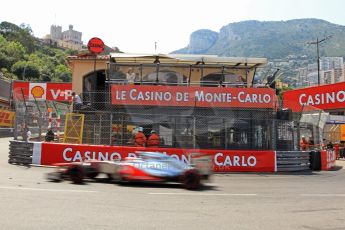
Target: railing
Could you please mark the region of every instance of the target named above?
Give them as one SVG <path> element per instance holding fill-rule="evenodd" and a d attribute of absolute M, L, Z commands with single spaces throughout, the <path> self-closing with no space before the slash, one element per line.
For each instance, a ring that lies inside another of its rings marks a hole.
<path fill-rule="evenodd" d="M 277 171 L 280 172 L 284 172 L 303 171 L 310 170 L 310 152 L 306 151 L 278 151 L 276 152 L 277 164 Z"/>
<path fill-rule="evenodd" d="M 176 86 L 195 86 L 216 87 L 225 87 L 242 88 L 247 87 L 247 84 L 245 83 L 222 82 L 212 81 L 196 81 L 188 82 L 175 82 L 155 81 L 134 81 L 134 85 L 155 85 Z M 112 80 L 107 80 L 106 83 L 110 84 L 127 85 L 128 83 L 129 82 L 125 79 L 110 79 Z"/>

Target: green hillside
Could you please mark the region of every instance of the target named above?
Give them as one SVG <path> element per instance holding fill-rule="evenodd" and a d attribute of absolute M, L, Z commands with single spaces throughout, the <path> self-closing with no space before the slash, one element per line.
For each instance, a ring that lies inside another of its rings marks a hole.
<path fill-rule="evenodd" d="M 30 26 L 23 24 L 19 26 L 8 22 L 0 22 L 0 71 L 2 76 L 7 78 L 31 81 L 44 81 L 67 82 L 71 82 L 71 73 L 66 60 L 67 56 L 75 53 L 75 51 L 58 49 L 58 48 L 45 45 L 38 39 L 34 37 Z"/>

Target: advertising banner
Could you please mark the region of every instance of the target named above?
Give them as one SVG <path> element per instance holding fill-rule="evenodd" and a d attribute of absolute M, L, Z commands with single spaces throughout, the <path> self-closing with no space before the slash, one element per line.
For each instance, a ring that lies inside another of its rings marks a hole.
<path fill-rule="evenodd" d="M 14 100 L 23 100 L 23 96 L 28 100 L 44 100 L 65 101 L 71 101 L 72 97 L 72 83 L 41 83 L 19 82 L 13 82 L 13 96 Z"/>
<path fill-rule="evenodd" d="M 10 111 L 6 110 L 1 110 L 0 108 L 0 127 L 13 127 L 13 122 L 15 118 L 15 112 Z"/>
<path fill-rule="evenodd" d="M 177 106 L 200 107 L 230 107 L 253 108 L 274 108 L 277 102 L 275 93 L 272 89 L 266 88 L 237 88 L 215 87 L 197 87 L 191 86 L 187 87 L 177 86 L 149 86 L 127 85 L 112 85 L 111 90 L 113 105 L 142 105 L 165 106 Z"/>
<path fill-rule="evenodd" d="M 322 150 L 321 153 L 321 170 L 328 170 L 334 168 L 336 164 L 336 154 L 335 150 L 329 149 L 327 150 Z"/>
<path fill-rule="evenodd" d="M 209 154 L 212 158 L 212 162 L 214 171 L 223 173 L 226 172 L 274 172 L 276 167 L 275 162 L 275 151 L 253 151 L 221 150 L 209 150 L 187 149 L 163 148 L 126 147 L 118 146 L 81 145 L 57 143 L 41 143 L 40 152 L 36 152 L 34 158 L 36 159 L 40 159 L 40 162 L 34 162 L 42 165 L 51 165 L 55 163 L 59 163 L 78 162 L 86 160 L 122 160 L 126 157 L 135 157 L 137 151 L 148 151 L 161 152 L 176 158 L 187 163 L 191 161 L 192 154 Z"/>
<path fill-rule="evenodd" d="M 302 108 L 310 106 L 325 110 L 332 109 L 343 109 L 345 106 L 345 83 L 343 82 L 341 83 L 331 84 L 300 89 L 287 91 L 283 93 L 284 107 L 291 108 L 293 112 L 297 112 L 302 110 Z"/>

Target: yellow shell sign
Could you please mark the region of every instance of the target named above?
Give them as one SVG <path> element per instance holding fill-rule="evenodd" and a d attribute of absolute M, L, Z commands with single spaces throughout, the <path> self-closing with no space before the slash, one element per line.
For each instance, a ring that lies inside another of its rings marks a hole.
<path fill-rule="evenodd" d="M 42 97 L 44 94 L 45 93 L 43 87 L 39 86 L 36 86 L 31 89 L 31 95 L 32 93 L 33 97 L 38 98 L 42 98 Z"/>

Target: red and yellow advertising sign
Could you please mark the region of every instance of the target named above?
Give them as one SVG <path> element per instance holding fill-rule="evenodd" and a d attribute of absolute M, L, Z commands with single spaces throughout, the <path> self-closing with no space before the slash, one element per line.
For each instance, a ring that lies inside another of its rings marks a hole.
<path fill-rule="evenodd" d="M 142 105 L 165 106 L 211 107 L 230 107 L 253 108 L 275 108 L 277 100 L 275 93 L 272 89 L 266 88 L 235 88 L 213 87 L 195 87 L 191 86 L 187 87 L 175 86 L 147 86 L 125 85 L 112 85 L 112 105 Z"/>
<path fill-rule="evenodd" d="M 72 83 L 40 83 L 20 82 L 13 82 L 13 96 L 14 100 L 23 100 L 23 95 L 26 100 L 45 100 L 66 101 L 70 101 L 72 97 Z"/>
<path fill-rule="evenodd" d="M 10 111 L 6 110 L 0 110 L 0 127 L 13 127 L 15 116 L 15 112 Z"/>
<path fill-rule="evenodd" d="M 276 170 L 275 153 L 274 151 L 266 151 L 222 150 L 211 150 L 189 149 L 163 148 L 126 147 L 122 146 L 110 146 L 88 145 L 84 145 L 52 143 L 34 143 L 41 146 L 38 148 L 34 147 L 34 149 L 39 149 L 40 152 L 34 152 L 33 160 L 33 164 L 50 165 L 57 163 L 65 163 L 82 161 L 87 160 L 120 160 L 126 157 L 131 157 L 136 156 L 136 151 L 150 151 L 166 153 L 166 154 L 186 163 L 190 163 L 192 154 L 209 154 L 212 158 L 213 170 L 216 172 L 273 172 Z"/>
<path fill-rule="evenodd" d="M 301 111 L 303 107 L 310 107 L 310 106 L 325 110 L 332 109 L 341 109 L 345 108 L 345 83 L 343 82 L 341 83 L 331 84 L 300 89 L 287 91 L 283 95 L 284 107 L 291 108 L 293 112 Z"/>

